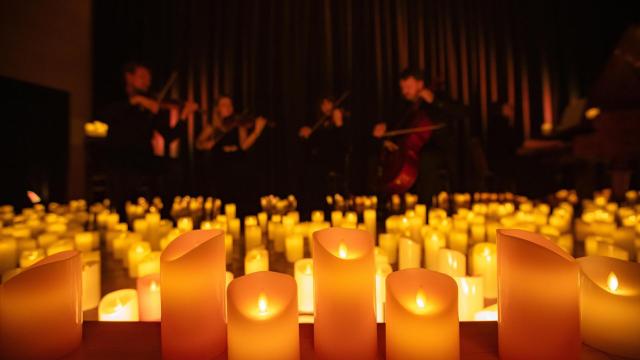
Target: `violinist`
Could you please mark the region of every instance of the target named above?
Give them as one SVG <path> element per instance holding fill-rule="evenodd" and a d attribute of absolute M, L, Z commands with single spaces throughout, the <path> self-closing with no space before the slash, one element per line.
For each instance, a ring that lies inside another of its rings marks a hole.
<path fill-rule="evenodd" d="M 107 140 L 110 153 L 110 191 L 112 199 L 118 206 L 122 206 L 124 201 L 140 196 L 150 197 L 164 191 L 158 187 L 158 178 L 167 177 L 165 173 L 167 163 L 164 159 L 168 157 L 170 145 L 175 143 L 185 130 L 185 120 L 198 108 L 194 102 L 188 102 L 182 106 L 166 107 L 161 101 L 148 95 L 152 80 L 151 70 L 142 63 L 130 62 L 123 67 L 123 76 L 125 91 L 124 98 L 108 106 L 101 114 L 100 118 L 110 126 Z"/>
<path fill-rule="evenodd" d="M 399 85 L 402 96 L 407 102 L 407 106 L 403 114 L 393 121 L 388 123 L 382 122 L 375 124 L 372 134 L 374 138 L 380 140 L 385 153 L 397 153 L 403 151 L 405 137 L 387 137 L 394 130 L 401 133 L 408 131 L 410 135 L 413 128 L 417 131 L 412 134 L 419 134 L 424 142 L 417 151 L 417 177 L 413 183 L 410 191 L 417 193 L 421 201 L 427 201 L 440 191 L 448 189 L 450 172 L 449 147 L 450 140 L 446 126 L 448 106 L 442 94 L 437 94 L 425 85 L 421 70 L 405 69 L 400 75 Z M 415 122 L 421 118 L 429 126 L 421 126 L 415 127 Z"/>

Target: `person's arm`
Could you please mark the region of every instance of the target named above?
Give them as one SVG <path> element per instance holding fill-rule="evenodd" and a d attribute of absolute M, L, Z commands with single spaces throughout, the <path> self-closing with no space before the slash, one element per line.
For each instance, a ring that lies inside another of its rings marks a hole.
<path fill-rule="evenodd" d="M 243 127 L 238 128 L 239 140 L 240 148 L 244 151 L 246 151 L 252 147 L 258 138 L 261 134 L 266 124 L 266 119 L 263 117 L 258 117 L 255 122 L 254 130 L 249 134 L 247 129 Z"/>

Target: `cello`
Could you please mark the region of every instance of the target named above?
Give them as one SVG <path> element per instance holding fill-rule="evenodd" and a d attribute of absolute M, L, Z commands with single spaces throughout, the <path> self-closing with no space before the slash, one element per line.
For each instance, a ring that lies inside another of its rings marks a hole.
<path fill-rule="evenodd" d="M 445 124 L 434 124 L 428 115 L 426 110 L 421 106 L 424 99 L 419 99 L 408 112 L 408 121 L 405 128 L 396 130 L 388 131 L 381 136 L 382 139 L 396 137 L 402 137 L 396 142 L 398 147 L 396 151 L 390 151 L 382 150 L 379 174 L 381 183 L 380 186 L 383 191 L 390 194 L 403 193 L 410 189 L 414 184 L 418 176 L 419 170 L 420 152 L 423 147 L 429 140 L 433 131 L 443 128 Z"/>

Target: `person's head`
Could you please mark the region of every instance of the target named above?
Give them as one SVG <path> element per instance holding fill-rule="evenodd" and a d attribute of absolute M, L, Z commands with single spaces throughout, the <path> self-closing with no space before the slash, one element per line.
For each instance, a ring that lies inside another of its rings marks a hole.
<path fill-rule="evenodd" d="M 151 73 L 148 67 L 141 63 L 137 62 L 129 62 L 123 67 L 123 71 L 125 83 L 125 88 L 127 93 L 131 95 L 135 93 L 145 93 L 149 90 L 151 83 L 152 78 Z"/>
<path fill-rule="evenodd" d="M 234 109 L 233 102 L 230 96 L 226 95 L 222 95 L 217 99 L 216 104 L 216 110 L 219 116 L 223 119 L 230 116 L 234 114 Z"/>
<path fill-rule="evenodd" d="M 409 101 L 417 101 L 419 97 L 420 92 L 424 89 L 424 80 L 422 72 L 418 70 L 414 69 L 406 69 L 401 72 L 399 82 L 401 91 L 404 98 Z"/>
<path fill-rule="evenodd" d="M 320 110 L 322 114 L 328 116 L 332 114 L 334 104 L 334 100 L 333 98 L 329 96 L 324 96 L 326 97 L 323 97 L 320 103 Z"/>

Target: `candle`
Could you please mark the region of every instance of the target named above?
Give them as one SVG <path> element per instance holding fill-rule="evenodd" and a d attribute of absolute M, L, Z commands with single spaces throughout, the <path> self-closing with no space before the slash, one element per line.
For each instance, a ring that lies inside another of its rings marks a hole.
<path fill-rule="evenodd" d="M 100 254 L 99 250 L 94 252 L 88 252 L 82 253 L 81 259 L 82 265 L 82 309 L 83 311 L 95 308 L 99 303 L 101 295 L 101 267 Z"/>
<path fill-rule="evenodd" d="M 324 212 L 321 210 L 315 210 L 311 212 L 311 221 L 315 223 L 320 223 L 324 222 L 325 216 L 324 217 Z"/>
<path fill-rule="evenodd" d="M 386 328 L 386 359 L 458 359 L 460 351 L 457 288 L 455 281 L 450 277 L 440 273 L 424 269 L 407 269 L 392 273 L 387 277 Z"/>
<path fill-rule="evenodd" d="M 193 230 L 193 219 L 189 217 L 181 217 L 183 218 L 179 218 L 177 222 L 177 226 L 178 230 L 182 233 Z"/>
<path fill-rule="evenodd" d="M 181 235 L 164 250 L 161 257 L 161 331 L 162 353 L 164 359 L 207 358 L 214 358 L 224 352 L 226 347 L 225 300 L 225 255 L 223 230 L 196 230 Z"/>
<path fill-rule="evenodd" d="M 285 246 L 286 250 L 285 253 L 287 261 L 292 263 L 298 260 L 303 258 L 304 254 L 304 245 L 303 236 L 296 234 L 291 234 L 286 237 L 285 242 Z"/>
<path fill-rule="evenodd" d="M 262 230 L 256 225 L 250 225 L 245 227 L 245 243 L 246 251 L 250 250 L 254 248 L 262 246 Z"/>
<path fill-rule="evenodd" d="M 132 289 L 120 289 L 106 294 L 101 300 L 98 306 L 99 321 L 115 321 L 119 322 L 128 321 L 139 321 L 139 315 L 138 296 L 136 290 Z"/>
<path fill-rule="evenodd" d="M 314 263 L 315 309 L 314 342 L 316 359 L 356 358 L 361 359 L 375 359 L 377 350 L 375 305 L 375 277 L 374 240 L 370 233 L 365 231 L 336 228 L 329 228 L 314 233 Z M 354 334 L 358 334 L 358 341 L 348 341 Z"/>
<path fill-rule="evenodd" d="M 376 321 L 379 323 L 384 323 L 384 308 L 386 300 L 386 279 L 388 275 L 392 272 L 392 268 L 389 264 L 381 263 L 376 263 L 376 316 Z"/>
<path fill-rule="evenodd" d="M 495 299 L 497 296 L 497 267 L 496 244 L 487 242 L 474 244 L 471 250 L 470 273 L 475 276 L 483 276 L 483 284 L 484 296 L 489 299 Z"/>
<path fill-rule="evenodd" d="M 273 249 L 277 252 L 283 252 L 285 249 L 284 238 L 285 240 L 285 228 L 283 224 L 281 223 L 274 223 L 273 226 Z"/>
<path fill-rule="evenodd" d="M 383 249 L 388 258 L 390 264 L 393 264 L 397 262 L 398 246 L 398 239 L 396 235 L 387 233 L 381 233 L 378 238 L 380 248 Z"/>
<path fill-rule="evenodd" d="M 453 277 L 458 286 L 458 312 L 460 321 L 473 321 L 477 313 L 482 310 L 484 306 L 483 283 L 483 277 Z"/>
<path fill-rule="evenodd" d="M 437 270 L 437 258 L 438 250 L 445 247 L 446 240 L 442 233 L 433 231 L 434 232 L 428 232 L 424 237 L 425 264 L 426 268 L 432 270 Z"/>
<path fill-rule="evenodd" d="M 303 314 L 312 314 L 314 311 L 314 295 L 313 272 L 313 259 L 300 259 L 294 263 L 294 272 L 298 290 L 298 311 Z"/>
<path fill-rule="evenodd" d="M 236 204 L 234 203 L 228 203 L 224 205 L 224 212 L 227 218 L 228 219 L 232 219 L 236 218 Z"/>
<path fill-rule="evenodd" d="M 640 264 L 599 256 L 591 256 L 578 259 L 581 270 L 580 301 L 581 315 L 581 334 L 584 343 L 610 354 L 631 358 L 640 358 L 640 344 L 637 339 L 640 332 Z"/>
<path fill-rule="evenodd" d="M 75 247 L 78 251 L 85 252 L 90 251 L 94 249 L 94 233 L 90 232 L 81 232 L 76 234 L 74 238 L 75 242 Z"/>
<path fill-rule="evenodd" d="M 160 265 L 161 251 L 153 251 L 148 253 L 138 262 L 137 269 L 137 277 L 143 277 L 152 274 L 160 274 Z"/>
<path fill-rule="evenodd" d="M 336 210 L 335 210 L 331 212 L 331 226 L 336 227 L 341 226 L 343 219 L 343 215 L 342 211 Z"/>
<path fill-rule="evenodd" d="M 50 256 L 27 268 L 0 285 L 0 359 L 17 359 L 38 358 L 42 359 L 59 358 L 70 352 L 82 343 L 82 312 L 81 308 L 82 282 L 80 253 L 75 251 L 67 251 Z"/>
<path fill-rule="evenodd" d="M 228 221 L 229 234 L 231 234 L 234 240 L 236 240 L 240 239 L 240 228 L 241 222 L 240 224 L 240 219 L 236 218 L 235 218 L 228 219 Z"/>
<path fill-rule="evenodd" d="M 421 248 L 420 243 L 416 242 L 411 239 L 407 238 L 399 238 L 399 269 L 416 268 L 421 268 Z"/>
<path fill-rule="evenodd" d="M 468 239 L 468 235 L 466 231 L 459 231 L 453 230 L 449 235 L 449 248 L 457 251 L 461 253 L 465 254 L 467 253 Z"/>
<path fill-rule="evenodd" d="M 74 242 L 71 240 L 58 240 L 49 246 L 46 250 L 47 256 L 50 256 L 57 253 L 68 251 L 73 251 L 74 249 Z"/>
<path fill-rule="evenodd" d="M 265 212 L 261 212 L 257 214 L 258 223 L 263 233 L 266 232 L 267 232 L 268 220 L 268 214 Z"/>
<path fill-rule="evenodd" d="M 233 238 L 231 234 L 226 233 L 224 234 L 225 250 L 225 255 L 226 263 L 229 264 L 232 262 L 233 258 Z"/>
<path fill-rule="evenodd" d="M 151 245 L 147 242 L 138 242 L 131 244 L 131 245 L 128 251 L 127 261 L 127 265 L 129 272 L 129 276 L 132 278 L 136 278 L 138 275 L 138 266 L 139 262 L 151 252 Z"/>
<path fill-rule="evenodd" d="M 137 288 L 139 312 L 140 321 L 161 321 L 161 305 L 160 282 L 160 274 L 151 274 L 137 279 Z"/>
<path fill-rule="evenodd" d="M 4 238 L 0 240 L 0 274 L 7 270 L 15 268 L 18 263 L 17 244 L 16 240 L 12 238 Z"/>
<path fill-rule="evenodd" d="M 120 236 L 114 239 L 113 243 L 114 259 L 124 259 L 128 254 L 128 250 L 130 246 L 133 242 L 141 242 L 142 238 L 140 234 L 132 233 L 122 234 L 125 236 Z"/>
<path fill-rule="evenodd" d="M 572 257 L 547 238 L 541 235 L 520 230 L 502 230 L 498 230 L 497 248 L 498 264 L 498 300 L 499 316 L 498 329 L 499 353 L 502 358 L 518 358 L 525 354 L 530 358 L 540 359 L 561 358 L 578 358 L 581 350 L 579 302 L 579 272 L 578 265 Z M 545 339 L 545 341 L 531 341 L 534 339 Z M 553 294 L 553 296 L 544 296 L 540 294 Z"/>
<path fill-rule="evenodd" d="M 229 286 L 228 293 L 228 359 L 284 359 L 300 359 L 296 282 L 290 275 L 272 272 L 258 272 L 233 280 Z"/>
<path fill-rule="evenodd" d="M 363 213 L 364 223 L 367 231 L 369 231 L 374 237 L 375 239 L 376 235 L 376 210 L 374 209 L 365 209 Z"/>
<path fill-rule="evenodd" d="M 498 319 L 498 310 L 497 303 L 492 305 L 491 305 L 475 313 L 474 318 L 475 321 L 497 321 Z"/>
<path fill-rule="evenodd" d="M 263 248 L 255 248 L 246 253 L 245 259 L 245 275 L 255 272 L 262 271 L 269 271 L 269 254 L 267 250 Z"/>
<path fill-rule="evenodd" d="M 622 260 L 627 261 L 629 260 L 629 254 L 626 250 L 615 245 L 604 242 L 597 242 L 597 250 L 596 254 L 601 256 L 605 256 Z"/>
<path fill-rule="evenodd" d="M 461 277 L 466 275 L 466 256 L 459 252 L 454 250 L 442 248 L 438 250 L 437 261 L 437 267 L 436 271 L 446 274 L 452 277 Z"/>
<path fill-rule="evenodd" d="M 426 224 L 427 222 L 427 208 L 425 204 L 416 204 L 415 208 L 414 209 L 416 217 L 420 219 L 422 224 Z"/>
<path fill-rule="evenodd" d="M 25 268 L 30 266 L 45 258 L 45 253 L 43 249 L 36 249 L 34 250 L 27 250 L 23 251 L 20 255 L 19 262 L 20 268 Z"/>

